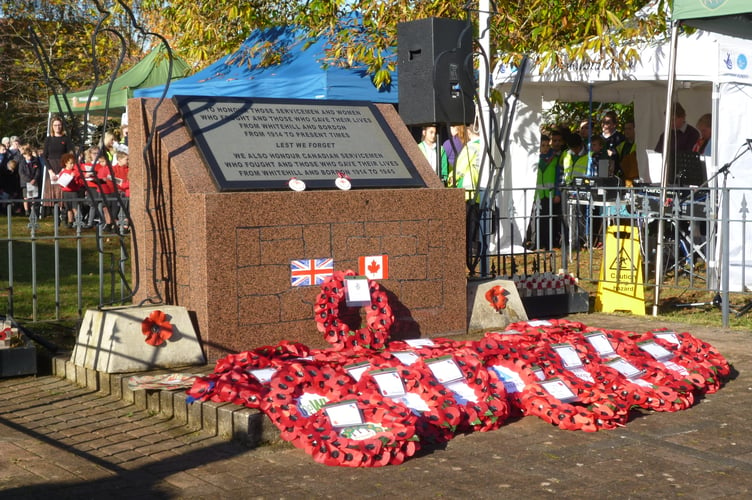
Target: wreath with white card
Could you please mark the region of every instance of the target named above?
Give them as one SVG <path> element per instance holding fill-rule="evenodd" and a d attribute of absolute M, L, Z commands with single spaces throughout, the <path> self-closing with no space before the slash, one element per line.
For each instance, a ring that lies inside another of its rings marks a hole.
<path fill-rule="evenodd" d="M 346 271 L 336 271 L 321 284 L 321 292 L 318 296 L 314 308 L 314 313 L 318 330 L 324 334 L 325 340 L 334 346 L 336 350 L 349 349 L 366 349 L 379 350 L 384 348 L 388 339 L 390 330 L 394 322 L 394 315 L 388 301 L 387 293 L 382 290 L 377 282 L 372 280 L 367 280 L 370 297 L 370 304 L 366 306 L 365 325 L 355 329 L 352 325 L 361 323 L 360 308 L 348 306 L 346 302 L 346 278 L 356 276 L 355 272 L 351 270 Z"/>

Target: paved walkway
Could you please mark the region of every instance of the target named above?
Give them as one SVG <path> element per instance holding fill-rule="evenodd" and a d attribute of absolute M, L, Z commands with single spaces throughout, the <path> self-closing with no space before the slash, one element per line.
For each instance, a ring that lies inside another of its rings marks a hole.
<path fill-rule="evenodd" d="M 370 469 L 333 468 L 316 464 L 308 455 L 283 443 L 252 449 L 193 432 L 126 403 L 53 377 L 29 377 L 0 380 L 0 498 L 22 499 L 77 498 L 379 498 L 389 496 L 399 498 L 667 498 L 672 497 L 746 499 L 752 497 L 752 333 L 658 323 L 652 318 L 593 315 L 574 317 L 590 325 L 641 331 L 661 325 L 687 330 L 717 346 L 739 373 L 722 389 L 684 412 L 668 414 L 646 413 L 634 418 L 625 428 L 594 433 L 562 431 L 530 416 L 508 424 L 496 431 L 459 436 L 440 449 L 425 451 L 399 466 Z"/>

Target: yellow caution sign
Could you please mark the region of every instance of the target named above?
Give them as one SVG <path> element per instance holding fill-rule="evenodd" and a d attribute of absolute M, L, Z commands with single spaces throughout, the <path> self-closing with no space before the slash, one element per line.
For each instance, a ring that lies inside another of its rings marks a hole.
<path fill-rule="evenodd" d="M 645 309 L 642 261 L 639 231 L 637 227 L 627 226 L 608 226 L 601 265 L 600 276 L 595 303 L 595 310 L 603 312 L 627 311 L 637 315 L 645 315 Z"/>

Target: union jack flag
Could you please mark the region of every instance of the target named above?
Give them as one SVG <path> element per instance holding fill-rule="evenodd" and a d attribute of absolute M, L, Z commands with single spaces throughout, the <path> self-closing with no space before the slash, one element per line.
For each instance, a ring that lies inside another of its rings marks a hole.
<path fill-rule="evenodd" d="M 317 259 L 295 260 L 291 261 L 291 287 L 319 285 L 324 282 L 325 278 L 333 274 L 334 266 L 334 262 L 332 258 L 321 258 Z"/>

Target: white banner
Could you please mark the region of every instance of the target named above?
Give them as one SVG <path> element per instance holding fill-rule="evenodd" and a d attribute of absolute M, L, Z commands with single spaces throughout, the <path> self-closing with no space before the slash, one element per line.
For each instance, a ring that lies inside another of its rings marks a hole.
<path fill-rule="evenodd" d="M 749 211 L 752 206 L 752 155 L 747 140 L 752 138 L 752 126 L 750 126 L 750 111 L 752 100 L 752 85 L 725 83 L 720 86 L 719 118 L 718 133 L 714 135 L 718 141 L 719 167 L 729 163 L 739 154 L 744 153 L 730 166 L 727 184 L 731 189 L 729 196 L 730 217 L 729 238 L 729 269 L 720 272 L 728 271 L 730 292 L 740 292 L 752 287 L 752 245 L 750 235 L 750 224 L 744 224 L 752 220 Z M 723 251 L 721 244 L 718 250 Z M 717 181 L 722 184 L 722 178 Z"/>

